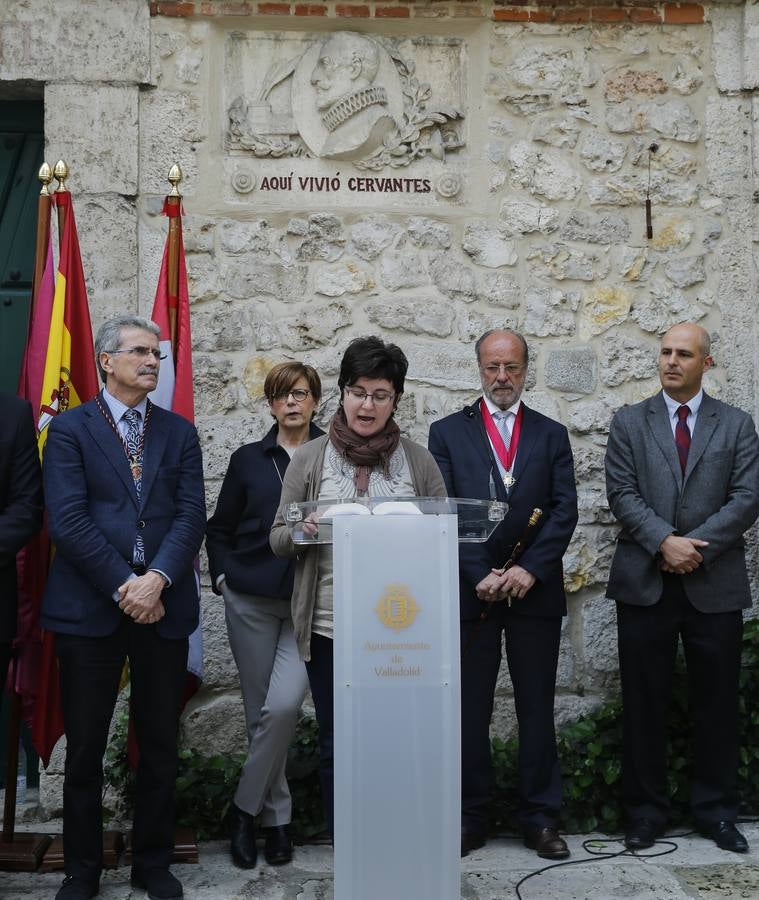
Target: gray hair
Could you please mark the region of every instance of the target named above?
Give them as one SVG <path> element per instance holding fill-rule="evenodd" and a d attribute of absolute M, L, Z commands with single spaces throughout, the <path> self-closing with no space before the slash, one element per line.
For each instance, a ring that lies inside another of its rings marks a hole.
<path fill-rule="evenodd" d="M 524 365 L 528 367 L 529 361 L 529 352 L 527 342 L 522 334 L 512 329 L 506 328 L 493 328 L 483 333 L 475 343 L 475 350 L 478 366 L 480 362 L 480 352 L 482 343 L 490 336 L 497 333 L 502 333 L 513 336 L 521 343 L 523 349 Z"/>
<path fill-rule="evenodd" d="M 95 356 L 97 368 L 104 385 L 107 379 L 107 374 L 101 366 L 99 358 L 102 352 L 108 352 L 120 349 L 121 337 L 122 330 L 129 328 L 136 328 L 147 331 L 160 338 L 160 327 L 154 322 L 141 316 L 125 315 L 106 320 L 99 328 L 95 338 Z"/>

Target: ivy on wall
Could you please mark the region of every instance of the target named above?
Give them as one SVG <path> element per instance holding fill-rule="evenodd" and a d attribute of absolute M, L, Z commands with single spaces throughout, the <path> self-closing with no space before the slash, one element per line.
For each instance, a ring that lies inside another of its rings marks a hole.
<path fill-rule="evenodd" d="M 621 783 L 622 730 L 620 701 L 615 700 L 559 730 L 558 749 L 564 786 L 563 829 L 569 833 L 618 832 L 622 828 Z M 201 840 L 225 835 L 225 818 L 234 794 L 244 754 L 204 756 L 187 748 L 180 750 L 177 783 L 177 816 L 179 824 L 191 826 Z M 746 622 L 740 688 L 740 723 L 741 731 L 739 781 L 745 811 L 759 812 L 759 619 Z M 313 718 L 305 717 L 300 721 L 288 758 L 288 779 L 293 800 L 293 832 L 300 841 L 316 838 L 324 829 L 318 771 L 318 726 Z M 672 706 L 668 752 L 669 791 L 675 821 L 688 820 L 691 762 L 690 747 L 691 733 L 684 665 L 679 659 Z M 517 807 L 517 740 L 492 739 L 494 780 L 492 831 L 518 831 L 514 814 Z M 132 809 L 133 775 L 128 765 L 126 751 L 127 713 L 125 708 L 116 725 L 106 755 L 106 783 L 124 802 L 126 810 Z"/>

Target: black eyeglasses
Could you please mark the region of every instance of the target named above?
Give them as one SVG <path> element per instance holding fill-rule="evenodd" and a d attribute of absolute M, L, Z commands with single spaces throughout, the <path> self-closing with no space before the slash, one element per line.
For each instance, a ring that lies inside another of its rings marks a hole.
<path fill-rule="evenodd" d="M 143 346 L 134 346 L 134 347 L 111 350 L 104 351 L 110 354 L 128 353 L 129 354 L 136 357 L 142 357 L 153 356 L 155 360 L 164 360 L 167 354 L 163 354 L 160 349 Z"/>
<path fill-rule="evenodd" d="M 394 393 L 383 390 L 378 390 L 370 393 L 359 387 L 352 387 L 346 386 L 344 389 L 347 394 L 360 404 L 364 403 L 367 399 L 371 399 L 375 406 L 382 406 L 391 402 L 395 397 Z"/>
<path fill-rule="evenodd" d="M 306 400 L 306 399 L 311 393 L 311 391 L 307 389 L 293 389 L 289 391 L 284 391 L 273 396 L 273 401 L 287 401 L 291 396 L 295 402 L 300 403 Z"/>

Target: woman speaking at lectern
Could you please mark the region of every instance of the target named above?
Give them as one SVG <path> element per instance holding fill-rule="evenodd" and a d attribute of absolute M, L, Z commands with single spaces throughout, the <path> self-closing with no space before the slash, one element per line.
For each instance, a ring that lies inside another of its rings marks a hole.
<path fill-rule="evenodd" d="M 331 835 L 334 831 L 333 768 L 333 561 L 331 545 L 294 546 L 284 513 L 292 502 L 325 501 L 355 497 L 446 496 L 444 481 L 431 454 L 419 444 L 402 437 L 393 416 L 403 393 L 408 361 L 401 349 L 374 336 L 352 340 L 342 358 L 338 382 L 341 393 L 340 406 L 330 422 L 329 433 L 298 449 L 285 475 L 280 503 L 271 532 L 271 546 L 277 556 L 297 557 L 291 610 L 299 653 L 306 664 L 320 734 L 320 770 L 326 818 Z"/>

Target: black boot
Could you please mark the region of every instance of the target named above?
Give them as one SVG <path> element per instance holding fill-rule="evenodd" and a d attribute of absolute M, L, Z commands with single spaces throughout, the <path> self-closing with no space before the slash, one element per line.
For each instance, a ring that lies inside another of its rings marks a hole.
<path fill-rule="evenodd" d="M 243 868 L 251 868 L 255 867 L 257 860 L 255 821 L 253 816 L 240 809 L 233 802 L 230 807 L 228 818 L 231 842 L 230 847 L 232 858 L 236 865 Z"/>
<path fill-rule="evenodd" d="M 269 827 L 265 829 L 266 834 L 264 848 L 264 855 L 267 862 L 271 865 L 279 865 L 291 862 L 293 854 L 293 843 L 290 834 L 290 825 L 286 825 Z"/>

